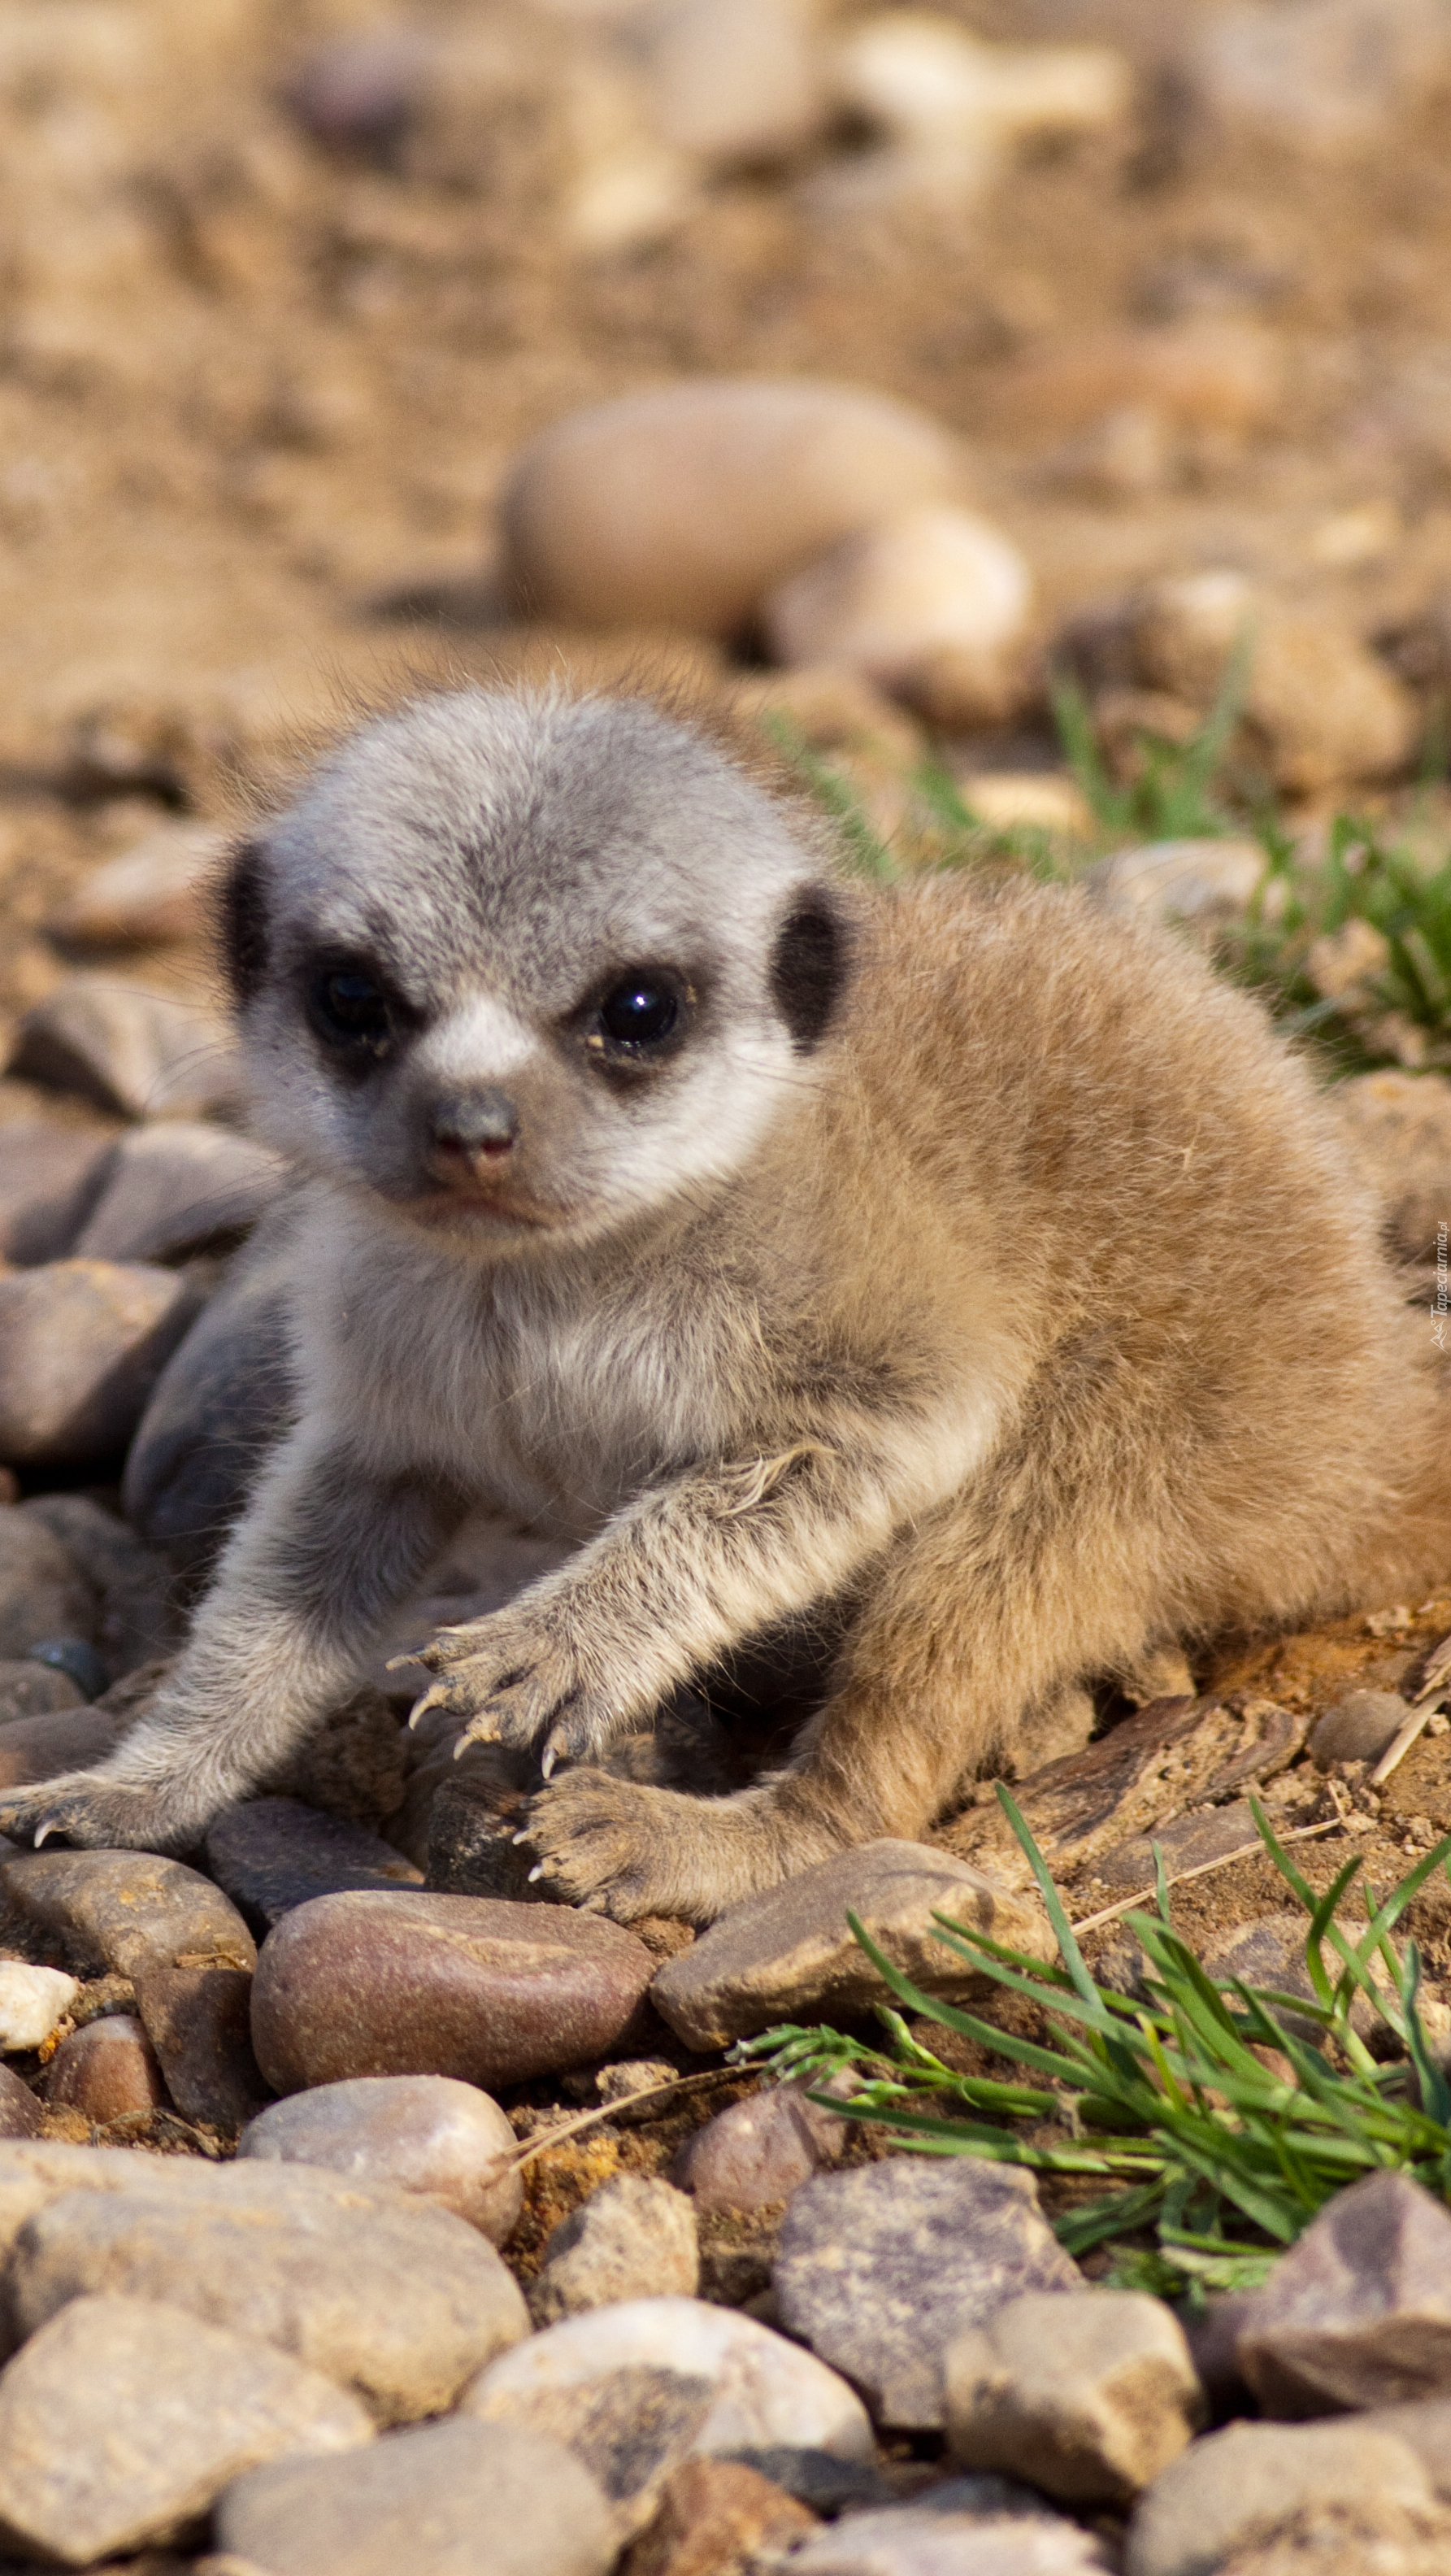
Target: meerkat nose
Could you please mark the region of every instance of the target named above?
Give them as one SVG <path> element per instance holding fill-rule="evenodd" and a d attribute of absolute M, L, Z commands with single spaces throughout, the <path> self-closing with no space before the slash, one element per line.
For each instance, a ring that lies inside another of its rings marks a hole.
<path fill-rule="evenodd" d="M 510 1096 L 499 1088 L 490 1087 L 457 1092 L 436 1103 L 430 1119 L 430 1164 L 442 1179 L 456 1186 L 500 1168 L 513 1149 L 520 1128 L 517 1108 Z"/>

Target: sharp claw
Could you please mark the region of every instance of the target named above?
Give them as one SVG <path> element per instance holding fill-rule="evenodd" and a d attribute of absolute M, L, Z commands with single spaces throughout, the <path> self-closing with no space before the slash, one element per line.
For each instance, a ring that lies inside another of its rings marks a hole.
<path fill-rule="evenodd" d="M 557 1755 L 558 1749 L 552 1741 L 547 1743 L 542 1753 L 540 1766 L 543 1779 L 547 1782 L 551 1779 Z"/>
<path fill-rule="evenodd" d="M 37 1824 L 33 1838 L 33 1847 L 39 1850 L 48 1836 L 61 1830 L 59 1822 L 56 1818 L 48 1818 Z"/>
<path fill-rule="evenodd" d="M 527 1875 L 526 1883 L 531 1884 L 535 1883 L 544 1877 L 545 1873 L 544 1863 L 541 1861 L 532 1868 Z"/>
<path fill-rule="evenodd" d="M 532 1838 L 530 1831 L 526 1828 L 512 1836 L 512 1847 L 519 1848 L 528 1845 Z"/>

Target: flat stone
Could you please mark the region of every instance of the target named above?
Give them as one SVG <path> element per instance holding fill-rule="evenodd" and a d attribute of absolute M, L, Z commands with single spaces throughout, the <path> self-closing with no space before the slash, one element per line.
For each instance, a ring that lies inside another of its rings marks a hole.
<path fill-rule="evenodd" d="M 204 1844 L 208 1868 L 254 1931 L 261 1936 L 296 1907 L 322 1895 L 361 1890 L 387 1890 L 421 1884 L 422 1873 L 379 1835 L 288 1798 L 264 1797 L 224 1811 L 209 1829 Z"/>
<path fill-rule="evenodd" d="M 173 1262 L 203 1252 L 233 1249 L 278 1198 L 286 1170 L 279 1157 L 244 1137 L 202 1122 L 173 1119 L 123 1135 L 114 1146 L 98 1198 L 72 1247 L 76 1256 L 123 1262 Z"/>
<path fill-rule="evenodd" d="M 423 2576 L 605 2576 L 618 2550 L 615 2517 L 588 2471 L 560 2445 L 515 2427 L 508 2432 L 469 2419 L 416 2427 L 345 2461 L 285 2461 L 253 2472 L 227 2489 L 216 2509 L 213 2528 L 218 2546 L 274 2576 Z"/>
<path fill-rule="evenodd" d="M 18 1118 L 0 1127 L 0 1258 L 23 1267 L 50 1262 L 69 1253 L 101 1189 L 112 1150 L 113 1132 L 102 1126 L 67 1127 L 43 1118 Z"/>
<path fill-rule="evenodd" d="M 184 2118 L 233 2133 L 254 2117 L 268 2095 L 251 2044 L 250 2014 L 252 1975 L 248 1969 L 200 1956 L 174 1964 L 159 1960 L 136 1970 L 134 1978 L 137 2009 L 160 2062 L 172 2101 Z"/>
<path fill-rule="evenodd" d="M 758 2551 L 783 2551 L 820 2526 L 816 2514 L 746 2464 L 699 2458 L 680 2464 L 664 2482 L 655 2518 L 632 2552 L 629 2576 L 726 2576 L 726 2571 L 750 2564 Z"/>
<path fill-rule="evenodd" d="M 506 582 L 529 613 L 590 625 L 668 625 L 728 635 L 744 625 L 762 594 L 846 538 L 913 503 L 956 499 L 961 469 L 953 439 L 927 415 L 877 394 L 810 380 L 704 378 L 627 396 L 563 418 L 526 445 L 514 464 L 502 501 Z"/>
<path fill-rule="evenodd" d="M 0 1728 L 7 1728 L 14 1721 L 75 1710 L 86 1705 L 84 1695 L 69 1674 L 52 1664 L 28 1660 L 0 1661 Z"/>
<path fill-rule="evenodd" d="M 693 2296 L 699 2284 L 699 2252 L 694 2211 L 688 2198 L 665 2180 L 626 2174 L 602 2186 L 555 2227 L 548 2240 L 544 2265 L 528 2290 L 530 2313 L 537 2328 L 589 2310 L 640 2298 Z"/>
<path fill-rule="evenodd" d="M 1403 2173 L 1374 2172 L 1332 2198 L 1279 2261 L 1259 2294 L 1237 2344 L 1241 2372 L 1266 2413 L 1291 2419 L 1451 2393 L 1451 2217 L 1441 2202 Z"/>
<path fill-rule="evenodd" d="M 1016 657 L 1026 633 L 1032 596 L 1031 572 L 1018 549 L 996 526 L 976 514 L 937 503 L 905 510 L 846 540 L 772 591 L 761 605 L 765 639 L 775 659 L 788 665 L 838 664 L 907 699 L 939 696 L 945 681 L 955 674 L 958 722 L 1004 717 L 1023 693 Z"/>
<path fill-rule="evenodd" d="M 851 2515 L 802 2541 L 791 2554 L 792 2576 L 875 2576 L 1105 2576 L 1112 2563 L 1101 2544 L 1074 2524 L 1033 2505 L 1021 2510 L 979 2510 L 956 2499 L 972 2481 L 948 2481 L 910 2505 Z M 983 2479 L 983 2487 L 1001 2486 L 1001 2480 Z"/>
<path fill-rule="evenodd" d="M 254 2161 L 202 2168 L 202 2178 L 178 2190 L 169 2176 L 138 2175 L 130 2188 L 80 2188 L 47 2200 L 20 2225 L 11 2258 L 10 2285 L 16 2327 L 23 2337 L 75 2298 L 97 2291 L 158 2300 L 280 2348 L 358 2395 L 380 2421 L 395 2423 L 447 2410 L 484 2365 L 529 2330 L 522 2296 L 491 2245 L 452 2213 L 380 2186 L 364 2187 L 327 2172 Z M 173 2162 L 131 2155 L 132 2166 Z"/>
<path fill-rule="evenodd" d="M 100 2296 L 78 2298 L 42 2327 L 0 2375 L 0 2528 L 7 2545 L 75 2565 L 187 2534 L 233 2479 L 280 2453 L 351 2452 L 372 2441 L 373 2425 L 364 2408 L 322 2376 L 269 2347 L 152 2300 Z"/>
<path fill-rule="evenodd" d="M 93 1464 L 120 1457 L 135 1430 L 166 1362 L 197 1316 L 203 1295 L 195 1279 L 153 1266 L 67 1259 L 0 1278 L 0 1458 L 17 1465 L 58 1467 Z"/>
<path fill-rule="evenodd" d="M 677 2153 L 671 2170 L 673 2179 L 702 2209 L 748 2211 L 786 2201 L 800 2184 L 839 2159 L 850 2133 L 844 2119 L 812 2103 L 798 2087 L 778 2085 L 727 2107 L 691 2135 Z"/>
<path fill-rule="evenodd" d="M 210 1880 L 179 1862 L 153 1854 L 124 1851 L 41 1850 L 0 1855 L 0 1893 L 22 1920 L 59 1939 L 80 1968 L 109 1970 L 133 1978 L 151 1964 L 171 1965 L 202 1956 L 249 1968 L 257 1956 L 252 1936 L 235 1908 Z"/>
<path fill-rule="evenodd" d="M 49 936 L 78 947 L 123 949 L 189 941 L 203 937 L 207 929 L 206 893 L 229 844 L 229 834 L 212 826 L 173 821 L 155 828 L 124 853 L 90 872 L 48 919 Z"/>
<path fill-rule="evenodd" d="M 1170 1818 L 1150 1836 L 1137 1837 L 1099 1853 L 1095 1863 L 1095 1876 L 1106 1889 L 1119 1890 L 1140 1889 L 1150 1893 L 1156 1884 L 1155 1843 L 1162 1852 L 1165 1868 L 1171 1877 L 1226 1858 L 1237 1851 L 1252 1851 L 1261 1847 L 1251 1807 L 1246 1801 Z"/>
<path fill-rule="evenodd" d="M 0 1790 L 52 1778 L 67 1769 L 88 1767 L 116 1749 L 128 1728 L 97 1705 L 85 1705 L 14 1719 L 0 1726 Z"/>
<path fill-rule="evenodd" d="M 507 2241 L 523 2211 L 524 2179 L 515 2161 L 518 2145 L 507 2117 L 487 2094 L 451 2079 L 435 2076 L 363 2077 L 320 2086 L 268 2106 L 247 2128 L 238 2144 L 238 2157 L 322 2166 L 365 2182 L 389 2184 L 454 2210 L 498 2246 Z"/>
<path fill-rule="evenodd" d="M 40 2102 L 12 2068 L 0 2066 L 0 2139 L 32 2138 L 41 2135 L 45 2126 L 44 2110 Z"/>
<path fill-rule="evenodd" d="M 1360 1690 L 1349 1693 L 1319 1719 L 1310 1736 L 1309 1749 L 1317 1770 L 1325 1771 L 1338 1762 L 1374 1762 L 1383 1753 L 1409 1714 L 1408 1703 L 1395 1692 Z"/>
<path fill-rule="evenodd" d="M 1082 2292 L 1084 2279 L 1041 2215 L 1035 2178 L 1022 2169 L 965 2159 L 922 2160 L 901 2156 L 843 2174 L 819 2176 L 797 2189 L 783 2221 L 772 2283 L 782 2325 L 863 2390 L 879 2423 L 931 2431 L 944 2424 L 943 2361 L 948 2348 L 965 2329 L 986 2324 L 1009 2301 L 1028 2291 Z"/>
<path fill-rule="evenodd" d="M 1182 2328 L 1163 2301 L 1137 2293 L 1096 2290 L 1063 2306 L 1060 2293 L 1029 2293 L 1010 2301 L 983 2327 L 970 2329 L 947 2346 L 944 2363 L 948 2441 L 952 2454 L 968 2468 L 1021 2477 L 1068 2504 L 1122 2504 L 1147 2485 L 1186 2445 L 1205 2420 L 1205 2404 Z"/>
<path fill-rule="evenodd" d="M 581 2460 L 614 2507 L 621 2536 L 644 2530 L 668 2475 L 690 2456 L 717 2396 L 710 2378 L 639 2362 L 572 2385 L 515 2389 L 491 2404 L 486 2419 L 556 2440 Z"/>
<path fill-rule="evenodd" d="M 0 1958 L 0 2047 L 8 2051 L 26 2051 L 38 2048 L 48 2039 L 79 1993 L 78 1980 L 61 1971 L 12 1958 Z"/>
<path fill-rule="evenodd" d="M 79 1096 L 127 1119 L 193 1118 L 241 1107 L 243 1092 L 238 1060 L 228 1025 L 207 1006 L 102 975 L 74 975 L 23 1016 L 8 1071 L 43 1085 Z"/>
<path fill-rule="evenodd" d="M 94 1643 L 99 1613 L 98 1595 L 61 1540 L 26 1509 L 0 1508 L 0 1658 L 24 1657 L 31 1646 L 53 1636 L 74 1635 Z"/>
<path fill-rule="evenodd" d="M 1341 1125 L 1361 1177 L 1381 1204 L 1385 1231 L 1401 1257 L 1414 1262 L 1434 1261 L 1437 1230 L 1451 1201 L 1451 1082 L 1436 1075 L 1382 1069 L 1329 1086 L 1325 1099 Z"/>
<path fill-rule="evenodd" d="M 166 2087 L 155 2052 L 140 2020 L 133 2014 L 106 2014 L 70 2033 L 61 2043 L 47 2071 L 47 2102 L 75 2109 L 96 2126 L 148 2112 L 166 2101 Z"/>
<path fill-rule="evenodd" d="M 1412 2450 L 1392 2436 L 1344 2419 L 1332 2425 L 1235 2424 L 1193 2443 L 1162 2471 L 1136 2506 L 1127 2535 L 1123 2576 L 1214 2576 L 1236 2552 L 1285 2528 L 1303 2507 L 1358 2506 L 1366 2496 L 1412 2508 L 1433 2506 L 1432 2487 Z"/>
<path fill-rule="evenodd" d="M 277 2092 L 368 2074 L 448 2074 L 490 2090 L 604 2055 L 626 2029 L 654 1971 L 652 1956 L 629 1933 L 606 1920 L 572 1911 L 405 1889 L 395 1893 L 367 1891 L 322 1897 L 287 1914 L 266 1939 L 251 1999 L 253 2038 L 261 2069 Z"/>
<path fill-rule="evenodd" d="M 714 2455 L 777 2445 L 820 2450 L 847 2461 L 866 2461 L 872 2454 L 871 2427 L 861 2403 L 842 2377 L 794 2343 L 744 2314 L 693 2299 L 669 2297 L 630 2301 L 566 2320 L 533 2336 L 484 2370 L 461 2399 L 463 2412 L 502 2422 L 546 2392 L 600 2386 L 622 2370 L 649 2368 L 710 2382 L 714 2398 L 691 2443 L 694 2453 Z"/>
<path fill-rule="evenodd" d="M 958 1997 L 984 1992 L 989 1982 L 935 1936 L 933 1916 L 939 1912 L 1046 1957 L 1053 1947 L 1046 1918 L 969 1865 L 929 1846 L 886 1838 L 834 1856 L 727 1910 L 686 1953 L 662 1968 L 651 1991 L 654 2005 L 688 2046 L 705 2051 L 787 2019 L 857 2013 L 890 1999 L 887 1987 L 852 1937 L 845 1915 L 851 1909 L 893 1964 L 937 1996 Z"/>

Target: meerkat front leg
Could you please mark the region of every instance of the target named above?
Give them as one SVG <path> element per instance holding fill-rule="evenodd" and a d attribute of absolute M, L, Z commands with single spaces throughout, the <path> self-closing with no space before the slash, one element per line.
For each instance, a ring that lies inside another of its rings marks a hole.
<path fill-rule="evenodd" d="M 40 1840 L 54 1832 L 81 1846 L 173 1851 L 193 1847 L 213 1817 L 274 1773 L 328 1710 L 351 1692 L 391 1613 L 416 1585 L 463 1514 L 462 1499 L 414 1481 L 374 1477 L 347 1444 L 304 1426 L 272 1462 L 201 1606 L 191 1641 L 149 1712 L 114 1755 L 91 1770 L 63 1774 L 0 1799 L 0 1832 Z"/>

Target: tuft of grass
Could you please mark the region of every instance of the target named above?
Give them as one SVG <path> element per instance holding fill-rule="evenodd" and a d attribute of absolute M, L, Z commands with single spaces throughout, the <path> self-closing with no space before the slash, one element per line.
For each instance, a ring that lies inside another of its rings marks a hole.
<path fill-rule="evenodd" d="M 852 1933 L 899 2003 L 1019 2066 L 1027 2080 L 1007 2081 L 954 2072 L 913 2036 L 899 2009 L 878 2007 L 890 2044 L 878 2049 L 831 2028 L 782 2025 L 738 2046 L 734 2059 L 816 2087 L 810 2097 L 842 2117 L 884 2125 L 903 2146 L 928 2154 L 977 2156 L 1062 2176 L 1101 2177 L 1114 2188 L 1057 2218 L 1058 2238 L 1073 2255 L 1118 2241 L 1114 2282 L 1200 2303 L 1206 2291 L 1253 2286 L 1335 2192 L 1375 2168 L 1401 2170 L 1451 2201 L 1451 2086 L 1432 2057 L 1417 2002 L 1422 1964 L 1414 1940 L 1399 1953 L 1389 1936 L 1415 1894 L 1451 1854 L 1451 1836 L 1424 1856 L 1383 1902 L 1363 1887 L 1368 1928 L 1354 1941 L 1335 1919 L 1363 1862 L 1355 1853 L 1318 1898 L 1284 1850 L 1257 1801 L 1253 1816 L 1267 1852 L 1308 1916 L 1304 1955 L 1314 2000 L 1209 1975 L 1170 1922 L 1166 1874 L 1157 1845 L 1158 1906 L 1125 1917 L 1146 1959 L 1140 1999 L 1093 1981 L 1045 1862 L 1007 1789 L 996 1793 L 1037 1878 L 1059 1947 L 1052 1965 L 939 1914 L 935 1936 L 969 1965 L 1041 2009 L 1050 2038 L 1031 2041 L 922 1991 L 897 1970 L 850 1915 Z M 1357 1998 L 1368 2004 L 1383 2035 L 1410 2063 L 1381 2065 L 1351 2021 Z M 819 2088 L 847 2068 L 860 2080 L 848 2099 Z"/>

